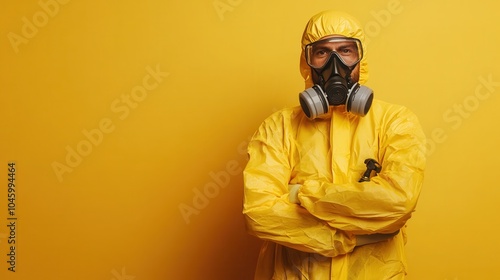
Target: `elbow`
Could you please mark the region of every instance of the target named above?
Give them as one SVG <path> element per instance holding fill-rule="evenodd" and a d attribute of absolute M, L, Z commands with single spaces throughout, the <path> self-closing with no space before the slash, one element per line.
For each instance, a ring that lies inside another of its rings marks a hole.
<path fill-rule="evenodd" d="M 382 233 L 392 233 L 404 227 L 407 222 L 412 216 L 417 204 L 418 198 L 413 197 L 409 198 L 408 197 L 401 200 L 397 203 L 392 204 L 396 207 L 392 210 L 392 214 L 389 215 L 386 226 L 379 232 Z"/>
<path fill-rule="evenodd" d="M 258 230 L 259 226 L 258 217 L 259 215 L 253 211 L 244 208 L 242 213 L 244 218 L 245 226 L 247 233 L 254 236 L 259 237 Z"/>
<path fill-rule="evenodd" d="M 405 180 L 393 181 L 393 185 L 397 191 L 394 194 L 393 200 L 388 204 L 390 213 L 391 213 L 388 218 L 393 222 L 393 227 L 391 227 L 392 230 L 396 230 L 404 226 L 407 221 L 412 217 L 412 215 L 416 208 L 419 199 L 422 183 L 423 176 L 418 176 L 414 175 Z"/>
<path fill-rule="evenodd" d="M 419 198 L 421 186 L 421 183 L 417 183 L 419 184 L 414 184 L 415 187 L 410 191 L 406 192 L 405 195 L 403 195 L 399 204 L 400 205 L 399 210 L 399 214 L 400 218 L 406 222 L 407 220 L 411 218 L 412 215 L 416 208 Z"/>

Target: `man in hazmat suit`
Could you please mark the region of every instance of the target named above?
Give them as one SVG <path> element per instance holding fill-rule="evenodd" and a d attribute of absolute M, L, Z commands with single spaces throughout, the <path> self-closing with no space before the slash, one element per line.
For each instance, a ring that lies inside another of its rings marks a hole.
<path fill-rule="evenodd" d="M 326 11 L 313 16 L 303 32 L 300 68 L 307 89 L 299 95 L 301 106 L 281 110 L 268 117 L 257 130 L 248 146 L 249 160 L 244 171 L 244 202 L 243 211 L 249 232 L 264 241 L 258 261 L 255 279 L 404 279 L 407 265 L 404 250 L 406 240 L 405 225 L 415 208 L 421 189 L 425 165 L 425 138 L 417 118 L 408 108 L 374 99 L 372 91 L 364 85 L 368 77 L 364 35 L 359 23 L 351 16 L 342 12 Z"/>

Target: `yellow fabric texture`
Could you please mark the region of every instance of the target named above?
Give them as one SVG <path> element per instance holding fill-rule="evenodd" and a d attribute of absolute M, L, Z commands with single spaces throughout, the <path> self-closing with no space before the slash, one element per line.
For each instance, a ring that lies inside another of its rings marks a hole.
<path fill-rule="evenodd" d="M 407 108 L 375 99 L 368 114 L 362 117 L 346 112 L 344 106 L 330 107 L 329 113 L 320 119 L 309 120 L 300 107 L 288 108 L 274 113 L 263 122 L 252 138 L 248 146 L 249 160 L 244 172 L 244 202 L 243 211 L 249 233 L 264 240 L 254 279 L 404 279 L 406 272 L 406 261 L 404 253 L 405 225 L 415 208 L 421 189 L 425 164 L 425 137 L 416 116 Z M 339 34 L 364 40 L 362 31 L 351 17 L 342 13 L 329 11 L 313 17 L 306 27 L 302 41 L 303 45 L 328 35 Z M 356 236 L 377 233 L 391 233 L 400 229 L 400 233 L 387 241 L 356 247 Z M 375 158 L 382 166 L 382 171 L 368 182 L 358 183 L 366 168 L 364 160 L 368 158 Z M 301 184 L 298 194 L 300 205 L 289 202 L 289 188 L 290 184 Z M 361 65 L 361 77 L 367 78 L 366 56 Z M 308 69 L 300 68 L 307 85 Z"/>

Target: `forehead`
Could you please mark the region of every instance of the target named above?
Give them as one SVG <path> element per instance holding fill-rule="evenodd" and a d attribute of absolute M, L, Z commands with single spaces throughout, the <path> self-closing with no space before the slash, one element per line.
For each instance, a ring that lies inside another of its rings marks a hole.
<path fill-rule="evenodd" d="M 343 36 L 337 36 L 333 35 L 335 36 L 329 36 L 321 39 L 311 44 L 310 45 L 314 48 L 336 48 L 340 46 L 343 46 L 356 45 L 356 41 L 355 39 Z"/>
<path fill-rule="evenodd" d="M 335 37 L 333 38 L 329 38 L 320 40 L 311 44 L 312 48 L 336 48 L 340 46 L 356 46 L 356 42 L 354 39 L 342 37 Z"/>

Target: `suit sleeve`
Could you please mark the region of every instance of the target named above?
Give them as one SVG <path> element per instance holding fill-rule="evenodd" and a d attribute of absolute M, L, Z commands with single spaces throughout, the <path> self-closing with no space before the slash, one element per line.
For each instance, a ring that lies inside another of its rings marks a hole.
<path fill-rule="evenodd" d="M 244 200 L 243 213 L 245 217 L 249 233 L 262 239 L 272 241 L 282 245 L 306 252 L 317 253 L 329 257 L 334 257 L 341 254 L 345 254 L 353 250 L 356 242 L 355 236 L 344 232 L 333 227 L 327 222 L 317 218 L 301 206 L 288 202 L 288 183 L 290 179 L 291 170 L 286 142 L 286 122 L 276 114 L 263 123 L 253 137 L 248 146 L 249 160 L 244 171 Z"/>
<path fill-rule="evenodd" d="M 385 117 L 380 134 L 379 161 L 382 166 L 382 172 L 378 176 L 372 177 L 370 181 L 361 183 L 357 182 L 342 184 L 313 180 L 305 181 L 298 194 L 299 201 L 304 208 L 315 217 L 328 223 L 331 227 L 343 230 L 354 234 L 391 233 L 396 231 L 403 227 L 415 209 L 422 186 L 425 166 L 425 136 L 415 115 L 408 110 L 404 108 Z"/>

